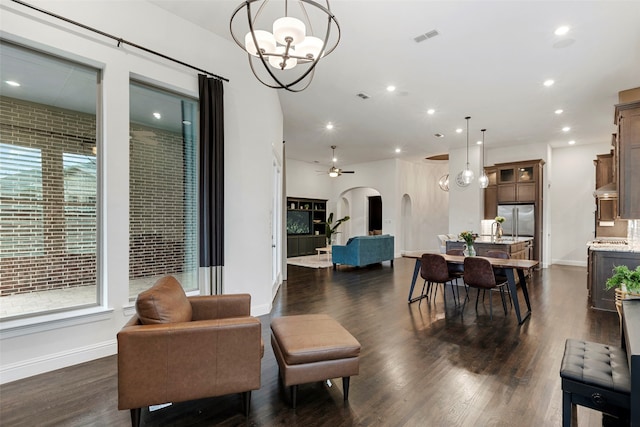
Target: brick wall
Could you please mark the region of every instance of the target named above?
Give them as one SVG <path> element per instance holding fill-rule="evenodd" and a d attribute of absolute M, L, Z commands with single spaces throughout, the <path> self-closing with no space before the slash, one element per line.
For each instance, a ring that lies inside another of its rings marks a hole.
<path fill-rule="evenodd" d="M 0 142 L 42 150 L 42 207 L 40 211 L 30 210 L 31 224 L 39 230 L 26 232 L 18 227 L 12 230 L 15 242 L 10 242 L 6 218 L 11 215 L 15 218 L 26 213 L 11 213 L 6 207 L 9 202 L 16 203 L 0 193 L 0 225 L 5 225 L 0 231 L 3 246 L 0 250 L 0 296 L 60 288 L 95 285 L 97 280 L 95 247 L 72 252 L 68 250 L 68 224 L 65 220 L 64 179 L 62 163 L 63 152 L 90 155 L 95 144 L 95 116 L 23 101 L 1 96 L 0 101 Z M 191 197 L 197 197 L 195 190 L 195 157 L 193 148 L 186 149 L 181 134 L 132 124 L 130 151 L 130 278 L 135 278 L 182 272 L 197 267 L 195 219 L 196 202 Z M 24 243 L 26 250 L 15 250 L 17 239 Z M 87 223 L 86 211 L 81 221 Z M 97 198 L 93 198 L 94 213 Z M 185 180 L 185 169 L 190 178 Z M 83 207 L 88 206 L 85 198 Z M 67 206 L 74 204 L 67 200 Z"/>
<path fill-rule="evenodd" d="M 15 198 L 9 190 L 11 177 L 3 179 L 3 187 L 0 191 L 0 237 L 2 244 L 0 251 L 0 296 L 51 289 L 96 285 L 96 265 L 95 240 L 92 248 L 86 248 L 80 253 L 69 251 L 67 239 L 65 208 L 63 162 L 63 153 L 92 155 L 92 148 L 95 144 L 95 116 L 23 101 L 1 96 L 0 101 L 0 142 L 40 150 L 42 166 L 40 171 L 42 184 L 36 195 Z M 91 203 L 84 199 L 84 206 L 89 208 L 89 221 L 93 217 L 93 231 L 95 236 L 95 197 Z"/>
<path fill-rule="evenodd" d="M 132 136 L 130 143 L 130 279 L 161 274 L 179 273 L 184 271 L 185 267 L 189 270 L 195 269 L 197 261 L 196 252 L 196 232 L 188 226 L 194 227 L 196 219 L 195 186 L 195 158 L 193 149 L 186 148 L 181 134 L 135 124 L 131 124 Z"/>

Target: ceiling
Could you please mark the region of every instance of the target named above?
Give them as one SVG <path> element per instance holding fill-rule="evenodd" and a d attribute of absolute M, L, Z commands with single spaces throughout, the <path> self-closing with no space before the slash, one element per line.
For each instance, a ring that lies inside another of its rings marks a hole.
<path fill-rule="evenodd" d="M 329 3 L 341 27 L 341 40 L 336 50 L 319 63 L 310 87 L 299 94 L 278 90 L 284 116 L 284 134 L 288 158 L 331 166 L 331 145 L 336 145 L 337 167 L 397 157 L 414 161 L 449 152 L 450 148 L 465 147 L 465 116 L 470 116 L 470 144 L 481 138 L 480 129 L 486 128 L 486 148 L 548 143 L 553 147 L 565 147 L 571 139 L 578 145 L 607 142 L 615 130 L 612 120 L 618 91 L 640 86 L 640 1 L 424 1 L 334 0 Z M 230 41 L 229 20 L 240 0 L 151 0 L 156 5 Z M 96 84 L 94 72 L 66 65 L 59 68 L 59 81 L 28 91 L 28 84 L 20 88 L 25 99 L 81 110 L 88 106 L 74 105 L 81 98 L 50 92 L 79 76 L 87 86 Z M 1 51 L 3 81 L 14 67 L 18 74 L 32 58 L 4 45 Z M 141 123 L 149 114 L 143 106 L 159 105 L 163 99 L 147 100 L 152 94 L 141 94 L 139 105 Z M 433 30 L 440 34 L 420 43 L 414 41 L 415 37 Z M 570 26 L 570 33 L 557 37 L 553 31 L 560 25 Z M 548 78 L 556 81 L 550 88 L 542 85 Z M 370 99 L 358 98 L 357 93 L 366 93 Z M 396 92 L 386 91 L 388 85 L 396 86 Z M 331 131 L 325 127 L 329 121 L 335 126 Z M 11 97 L 10 89 L 3 86 L 3 92 Z M 554 114 L 555 109 L 564 109 L 563 115 Z M 247 55 L 237 47 L 237 56 Z M 436 113 L 426 114 L 431 107 Z M 572 129 L 563 133 L 565 125 Z M 35 70 L 44 69 L 36 63 Z"/>
<path fill-rule="evenodd" d="M 284 133 L 288 158 L 330 165 L 330 145 L 337 145 L 337 166 L 397 157 L 414 160 L 448 152 L 450 147 L 463 147 L 466 142 L 465 132 L 455 133 L 456 128 L 465 128 L 465 116 L 470 116 L 470 141 L 481 139 L 480 129 L 486 128 L 486 148 L 544 143 L 560 148 L 573 139 L 577 145 L 609 141 L 613 130 L 613 110 L 618 91 L 640 86 L 640 1 L 377 1 L 334 0 L 329 3 L 342 29 L 341 41 L 336 50 L 319 62 L 311 87 L 300 93 L 278 91 L 284 114 Z M 153 4 L 230 40 L 229 19 L 240 0 L 153 0 Z M 435 29 L 440 34 L 421 43 L 414 42 L 414 37 Z M 560 25 L 570 26 L 570 33 L 557 37 L 553 32 Z M 556 80 L 552 87 L 542 86 L 546 79 Z M 397 86 L 395 93 L 386 92 L 387 85 Z M 366 100 L 357 97 L 361 91 L 371 97 Z M 335 125 L 331 132 L 325 128 L 328 121 Z M 563 115 L 554 114 L 555 109 L 564 109 Z M 436 109 L 432 116 L 425 113 L 430 108 Z M 561 130 L 564 126 L 572 127 L 568 133 Z M 443 138 L 434 137 L 435 133 L 445 134 Z"/>

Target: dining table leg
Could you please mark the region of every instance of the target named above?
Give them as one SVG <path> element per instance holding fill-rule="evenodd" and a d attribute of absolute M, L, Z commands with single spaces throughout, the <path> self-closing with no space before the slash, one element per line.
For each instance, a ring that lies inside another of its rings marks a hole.
<path fill-rule="evenodd" d="M 426 295 L 421 295 L 417 297 L 413 298 L 412 297 L 412 296 L 417 279 L 421 266 L 421 262 L 420 258 L 417 258 L 415 263 L 413 275 L 408 298 L 408 303 L 411 303 L 419 300 L 426 297 Z"/>
<path fill-rule="evenodd" d="M 521 285 L 523 292 L 528 311 L 522 317 L 520 310 L 519 302 L 517 294 L 517 287 L 515 278 L 514 269 L 509 268 L 505 270 L 507 276 L 509 289 L 511 294 L 514 307 L 518 323 L 521 324 L 529 317 L 531 313 L 531 309 L 529 300 L 528 291 L 526 287 L 526 280 L 524 280 L 524 273 L 520 270 L 518 270 L 518 275 L 521 281 Z"/>
<path fill-rule="evenodd" d="M 530 315 L 531 309 L 530 301 L 529 297 L 526 279 L 525 271 L 521 269 L 517 269 L 518 273 L 519 279 L 523 293 L 524 298 Z"/>

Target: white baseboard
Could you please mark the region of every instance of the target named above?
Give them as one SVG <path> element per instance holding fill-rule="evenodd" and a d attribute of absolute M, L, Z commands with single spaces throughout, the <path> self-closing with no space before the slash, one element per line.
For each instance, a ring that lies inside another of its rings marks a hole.
<path fill-rule="evenodd" d="M 271 304 L 261 304 L 263 305 L 252 306 L 251 311 L 252 316 L 256 316 L 256 317 L 268 314 L 270 314 L 272 308 Z"/>
<path fill-rule="evenodd" d="M 587 267 L 587 261 L 572 260 L 558 259 L 554 259 L 553 261 L 552 259 L 552 264 L 561 265 L 573 266 L 582 267 Z"/>
<path fill-rule="evenodd" d="M 38 357 L 23 361 L 0 366 L 0 384 L 3 384 L 70 366 L 108 356 L 112 355 L 117 353 L 117 341 L 114 339 L 108 341 L 53 354 Z"/>

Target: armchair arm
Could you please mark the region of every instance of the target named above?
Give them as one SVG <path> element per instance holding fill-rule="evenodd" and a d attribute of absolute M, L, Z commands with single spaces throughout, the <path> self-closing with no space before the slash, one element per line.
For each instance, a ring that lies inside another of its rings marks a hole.
<path fill-rule="evenodd" d="M 232 317 L 237 317 L 250 316 L 251 302 L 251 298 L 250 294 L 232 294 L 228 295 L 200 296 L 187 297 L 192 307 L 192 320 L 196 321 L 210 319 L 220 319 Z"/>
<path fill-rule="evenodd" d="M 254 390 L 260 388 L 260 371 L 262 352 L 260 321 L 252 316 L 168 324 L 136 325 L 125 326 L 118 334 L 118 409 L 130 409 L 170 402 L 176 402 Z"/>

